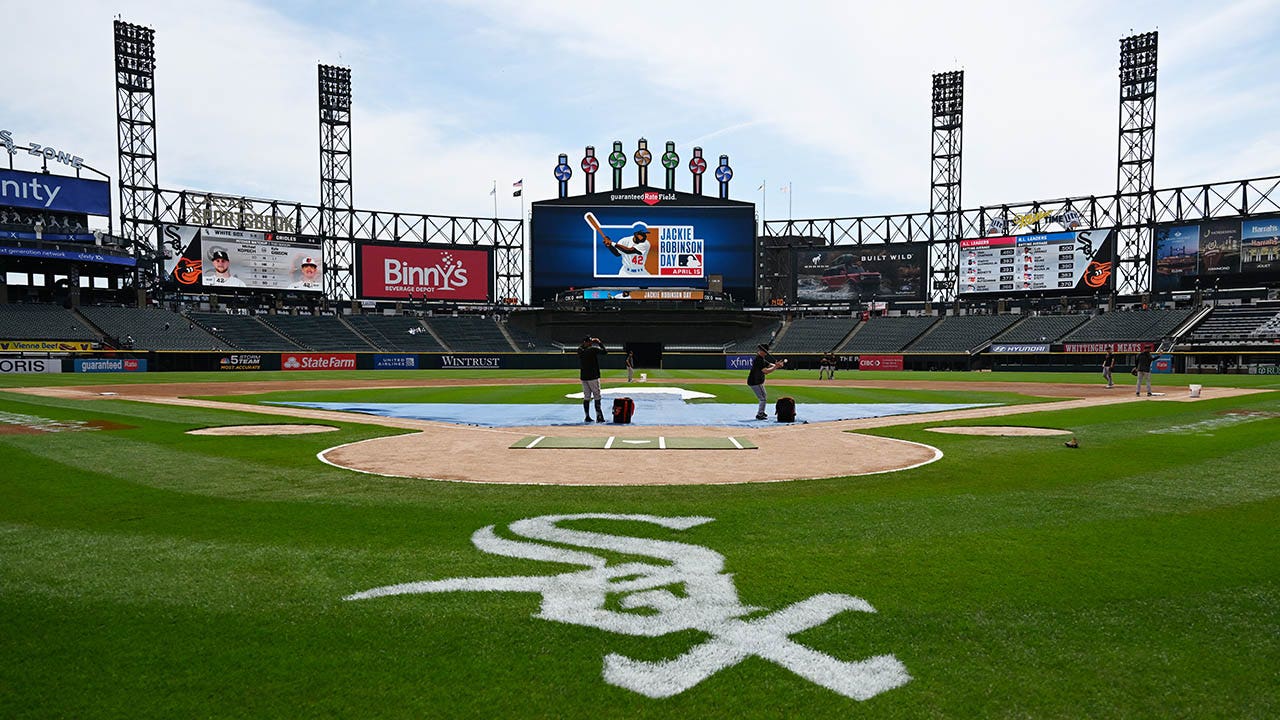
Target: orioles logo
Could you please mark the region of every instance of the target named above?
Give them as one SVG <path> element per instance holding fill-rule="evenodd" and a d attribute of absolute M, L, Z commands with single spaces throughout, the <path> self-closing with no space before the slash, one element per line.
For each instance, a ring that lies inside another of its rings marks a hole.
<path fill-rule="evenodd" d="M 1105 287 L 1112 272 L 1112 264 L 1108 262 L 1103 263 L 1092 261 L 1087 267 L 1085 272 L 1084 279 L 1085 284 L 1091 288 L 1100 288 Z"/>
<path fill-rule="evenodd" d="M 174 277 L 180 284 L 187 285 L 192 285 L 198 283 L 200 279 L 202 271 L 202 261 L 198 259 L 194 260 L 182 256 L 179 260 L 173 272 Z"/>

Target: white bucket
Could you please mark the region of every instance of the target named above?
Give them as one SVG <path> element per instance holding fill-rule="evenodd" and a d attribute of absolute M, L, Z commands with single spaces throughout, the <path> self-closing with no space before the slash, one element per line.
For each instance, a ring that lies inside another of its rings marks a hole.
<path fill-rule="evenodd" d="M 1190 398 L 1199 398 L 1201 395 L 1202 385 L 1196 384 L 1192 384 L 1189 386 L 1190 394 Z"/>
<path fill-rule="evenodd" d="M 647 380 L 647 373 L 640 373 L 639 376 L 639 381 L 642 382 L 646 382 Z"/>

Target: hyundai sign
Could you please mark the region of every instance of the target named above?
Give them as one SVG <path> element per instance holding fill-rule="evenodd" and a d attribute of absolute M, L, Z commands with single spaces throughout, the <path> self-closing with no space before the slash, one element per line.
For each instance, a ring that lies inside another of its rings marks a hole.
<path fill-rule="evenodd" d="M 0 205 L 34 209 L 44 211 L 106 216 L 111 214 L 109 182 L 40 173 L 10 170 L 0 170 Z"/>

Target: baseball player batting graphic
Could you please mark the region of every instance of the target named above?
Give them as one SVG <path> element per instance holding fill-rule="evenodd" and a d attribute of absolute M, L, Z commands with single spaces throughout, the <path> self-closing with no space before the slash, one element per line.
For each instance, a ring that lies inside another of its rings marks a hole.
<path fill-rule="evenodd" d="M 658 255 L 653 250 L 649 228 L 644 222 L 638 222 L 632 225 L 632 238 L 615 242 L 604 231 L 600 223 L 593 213 L 588 212 L 583 216 L 586 221 L 600 237 L 604 246 L 613 256 L 621 258 L 620 276 L 658 276 Z"/>

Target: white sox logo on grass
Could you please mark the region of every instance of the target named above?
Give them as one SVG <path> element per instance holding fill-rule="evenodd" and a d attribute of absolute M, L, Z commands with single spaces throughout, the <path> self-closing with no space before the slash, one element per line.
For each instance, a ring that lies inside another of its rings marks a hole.
<path fill-rule="evenodd" d="M 731 574 L 724 572 L 725 557 L 698 545 L 562 528 L 559 523 L 580 520 L 606 520 L 650 523 L 678 531 L 711 522 L 713 518 L 607 514 L 545 515 L 510 524 L 511 533 L 540 542 L 521 542 L 497 536 L 492 525 L 474 532 L 472 542 L 480 551 L 507 557 L 583 566 L 583 570 L 552 575 L 460 578 L 389 585 L 350 595 L 345 600 L 363 600 L 397 595 L 463 591 L 535 592 L 543 595 L 538 618 L 634 636 L 656 637 L 695 629 L 711 636 L 678 657 L 654 662 L 635 659 L 612 653 L 604 658 L 603 677 L 606 682 L 654 698 L 670 697 L 687 690 L 713 674 L 755 655 L 847 697 L 862 701 L 911 681 L 904 665 L 892 655 L 879 655 L 856 661 L 842 661 L 793 641 L 789 636 L 820 625 L 843 611 L 876 612 L 872 606 L 861 598 L 840 594 L 819 594 L 766 615 L 758 615 L 765 609 L 741 604 Z M 558 544 L 654 558 L 660 563 L 631 562 L 609 565 L 605 558 L 589 552 L 561 548 Z M 615 611 L 605 605 L 610 594 L 622 595 Z M 683 585 L 684 595 L 678 595 L 665 588 Z"/>

